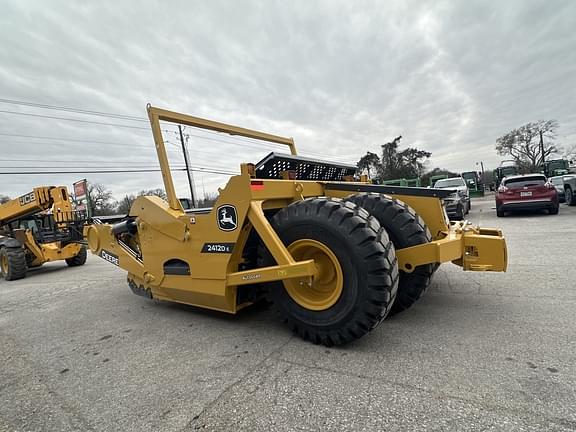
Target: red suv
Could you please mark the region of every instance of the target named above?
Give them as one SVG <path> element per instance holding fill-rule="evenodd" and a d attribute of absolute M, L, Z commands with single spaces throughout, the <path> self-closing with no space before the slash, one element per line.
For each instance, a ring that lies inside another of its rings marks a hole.
<path fill-rule="evenodd" d="M 523 210 L 536 210 L 547 209 L 550 214 L 558 214 L 559 210 L 559 200 L 557 192 L 553 184 L 547 181 L 546 177 L 541 174 L 529 174 L 506 177 L 502 180 L 501 184 L 496 193 L 496 209 L 498 217 L 503 217 L 506 211 Z"/>

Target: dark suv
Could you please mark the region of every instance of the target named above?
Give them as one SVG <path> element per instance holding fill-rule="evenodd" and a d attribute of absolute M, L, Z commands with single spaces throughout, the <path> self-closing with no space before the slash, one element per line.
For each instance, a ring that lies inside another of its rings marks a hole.
<path fill-rule="evenodd" d="M 443 200 L 445 205 L 447 215 L 451 218 L 459 220 L 464 219 L 464 216 L 470 212 L 471 205 L 468 187 L 463 177 L 453 177 L 455 178 L 450 178 L 438 180 L 434 185 L 434 188 L 447 189 L 453 189 L 455 192 Z"/>

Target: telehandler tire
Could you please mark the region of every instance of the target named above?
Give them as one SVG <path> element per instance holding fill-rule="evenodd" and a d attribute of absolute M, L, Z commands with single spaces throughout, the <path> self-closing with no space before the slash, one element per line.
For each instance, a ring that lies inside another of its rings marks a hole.
<path fill-rule="evenodd" d="M 306 340 L 327 346 L 340 345 L 361 337 L 376 327 L 385 317 L 394 301 L 398 284 L 398 271 L 394 247 L 386 233 L 382 231 L 376 219 L 370 217 L 367 212 L 353 204 L 330 198 L 309 198 L 292 204 L 278 211 L 271 220 L 272 226 L 295 260 L 315 259 L 317 273 L 311 285 L 308 279 L 288 279 L 282 282 L 275 282 L 269 285 L 269 298 L 275 305 L 281 317 L 295 333 Z M 275 261 L 267 250 L 262 248 L 262 261 L 264 265 L 273 265 Z"/>
<path fill-rule="evenodd" d="M 21 248 L 16 248 L 0 247 L 0 267 L 1 275 L 5 280 L 10 281 L 25 278 L 27 269 L 25 251 Z"/>
<path fill-rule="evenodd" d="M 399 200 L 375 193 L 360 193 L 346 198 L 345 200 L 352 202 L 365 209 L 371 216 L 375 217 L 387 232 L 396 249 L 401 249 L 426 243 L 432 241 L 432 236 L 425 223 L 410 206 Z M 396 299 L 389 314 L 391 316 L 409 308 L 424 294 L 430 284 L 432 275 L 440 265 L 436 263 L 417 266 L 411 274 L 400 270 L 398 291 Z"/>
<path fill-rule="evenodd" d="M 80 250 L 77 255 L 71 258 L 69 258 L 65 260 L 68 266 L 71 267 L 79 266 L 84 265 L 87 259 L 87 251 L 86 246 L 82 245 Z"/>

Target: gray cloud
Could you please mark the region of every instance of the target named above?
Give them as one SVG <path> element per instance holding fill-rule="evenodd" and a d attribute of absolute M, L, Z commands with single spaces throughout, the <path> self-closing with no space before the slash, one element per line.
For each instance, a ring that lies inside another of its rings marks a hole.
<path fill-rule="evenodd" d="M 494 141 L 499 135 L 530 120 L 556 118 L 561 124 L 559 143 L 568 145 L 576 141 L 576 32 L 576 3 L 569 1 L 517 1 L 503 2 L 303 2 L 146 2 L 73 2 L 5 1 L 0 19 L 0 97 L 145 117 L 145 103 L 296 138 L 299 150 L 354 163 L 366 150 L 378 151 L 380 143 L 402 133 L 404 142 L 433 152 L 432 165 L 458 170 L 474 169 L 477 161 L 483 160 L 486 166 L 496 166 L 500 158 L 494 151 Z M 108 144 L 63 142 L 0 136 L 1 159 L 42 159 L 46 162 L 2 162 L 2 166 L 61 164 L 75 160 L 80 167 L 101 161 L 102 166 L 157 166 L 150 131 L 37 118 L 0 113 L 0 133 L 18 134 L 100 141 Z M 197 164 L 235 171 L 241 161 L 256 161 L 269 151 L 191 137 L 191 156 Z M 86 175 L 90 180 L 108 184 L 117 196 L 142 189 L 162 186 L 160 173 L 121 175 Z M 69 184 L 82 175 L 0 176 L 0 192 L 18 196 L 38 184 Z M 0 109 L 125 124 L 148 128 L 147 124 L 13 106 L 0 103 Z M 197 175 L 197 183 L 212 191 L 226 180 L 226 176 Z M 171 160 L 181 164 L 176 135 L 168 135 Z M 186 180 L 182 173 L 174 174 L 179 193 L 186 194 Z"/>

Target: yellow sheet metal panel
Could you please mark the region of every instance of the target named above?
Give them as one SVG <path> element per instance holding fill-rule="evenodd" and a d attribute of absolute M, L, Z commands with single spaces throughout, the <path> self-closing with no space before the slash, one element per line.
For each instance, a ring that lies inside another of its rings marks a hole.
<path fill-rule="evenodd" d="M 502 236 L 478 234 L 466 234 L 464 237 L 463 270 L 478 271 L 488 271 L 503 272 L 507 270 L 507 249 L 505 240 Z"/>
<path fill-rule="evenodd" d="M 140 196 L 134 202 L 131 208 L 130 215 L 138 217 L 138 223 L 139 233 L 146 235 L 141 240 L 146 241 L 149 237 L 152 242 L 153 234 L 150 234 L 150 229 L 156 230 L 178 241 L 184 241 L 187 228 L 185 223 L 180 220 L 180 217 L 184 215 L 184 211 L 175 210 L 171 208 L 164 200 L 156 196 Z"/>
<path fill-rule="evenodd" d="M 50 243 L 42 244 L 41 247 L 44 262 L 49 262 L 63 260 L 67 259 L 72 258 L 78 254 L 82 245 L 75 243 L 69 244 L 62 247 L 60 241 L 55 243 Z"/>

